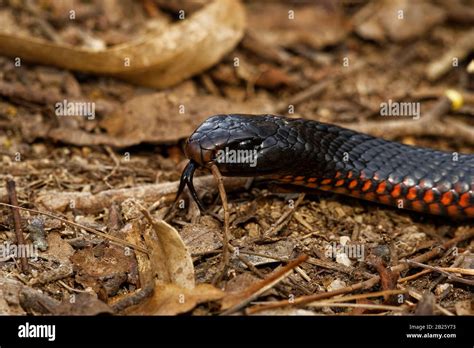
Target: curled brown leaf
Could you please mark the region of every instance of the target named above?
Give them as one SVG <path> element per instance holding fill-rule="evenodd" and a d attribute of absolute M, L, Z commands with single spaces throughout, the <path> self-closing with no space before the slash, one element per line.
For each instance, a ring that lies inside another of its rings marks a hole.
<path fill-rule="evenodd" d="M 136 84 L 157 88 L 166 88 L 194 75 L 214 65 L 239 42 L 243 35 L 245 22 L 245 12 L 239 0 L 219 0 L 211 3 L 185 20 L 179 21 L 162 34 L 150 33 L 126 43 L 114 46 L 108 49 L 96 50 L 80 48 L 69 45 L 55 43 L 36 38 L 21 36 L 15 34 L 0 32 L 0 52 L 5 55 L 13 57 L 21 57 L 26 60 L 48 65 L 52 65 L 67 69 L 117 77 Z"/>

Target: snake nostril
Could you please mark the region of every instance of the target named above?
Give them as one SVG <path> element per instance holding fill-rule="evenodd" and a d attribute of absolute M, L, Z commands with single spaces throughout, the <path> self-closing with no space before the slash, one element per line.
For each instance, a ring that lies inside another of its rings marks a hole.
<path fill-rule="evenodd" d="M 187 158 L 194 160 L 198 164 L 202 165 L 201 152 L 201 148 L 198 142 L 188 141 L 187 141 L 185 145 L 184 151 Z"/>
<path fill-rule="evenodd" d="M 210 163 L 213 159 L 213 151 L 202 148 L 199 142 L 192 141 L 188 141 L 185 146 L 184 150 L 186 157 L 192 160 L 200 166 L 205 166 Z"/>

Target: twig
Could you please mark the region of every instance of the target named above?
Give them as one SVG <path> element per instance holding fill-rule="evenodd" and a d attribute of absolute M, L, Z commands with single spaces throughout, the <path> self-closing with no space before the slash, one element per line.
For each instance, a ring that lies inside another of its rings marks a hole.
<path fill-rule="evenodd" d="M 288 306 L 293 305 L 303 305 L 312 302 L 351 292 L 357 290 L 364 289 L 368 289 L 374 286 L 379 282 L 380 278 L 379 276 L 374 276 L 374 277 L 366 281 L 361 282 L 350 286 L 327 292 L 319 293 L 307 296 L 303 296 L 296 298 L 292 301 L 284 300 L 262 305 L 258 305 L 247 309 L 247 314 L 253 314 L 265 310 Z"/>
<path fill-rule="evenodd" d="M 86 290 L 82 290 L 73 288 L 69 286 L 61 280 L 58 280 L 58 283 L 68 290 L 72 292 L 83 293 L 89 293 L 90 295 L 90 291 Z"/>
<path fill-rule="evenodd" d="M 424 275 L 432 272 L 432 270 L 426 269 L 422 271 L 414 274 L 413 275 L 398 279 L 398 283 L 401 283 L 413 280 L 418 278 Z"/>
<path fill-rule="evenodd" d="M 465 33 L 464 33 L 462 37 L 458 38 L 452 47 L 446 53 L 429 64 L 426 71 L 427 77 L 432 81 L 437 79 L 446 73 L 453 68 L 452 60 L 454 56 L 459 59 L 459 61 L 463 60 L 472 50 L 474 47 L 474 30 L 471 30 Z"/>
<path fill-rule="evenodd" d="M 362 289 L 368 289 L 378 284 L 380 280 L 380 276 L 377 275 L 365 281 L 354 284 L 346 287 L 331 291 L 295 298 L 294 301 L 283 300 L 274 302 L 270 304 L 258 305 L 247 309 L 247 313 L 251 314 L 265 310 L 293 305 L 302 305 L 319 300 L 329 298 L 338 295 Z M 470 231 L 460 236 L 456 237 L 433 249 L 423 254 L 412 259 L 413 261 L 420 262 L 425 262 L 441 254 L 444 250 L 453 246 L 460 242 L 474 237 L 474 229 L 471 229 Z M 391 268 L 391 272 L 402 272 L 410 267 L 407 262 L 402 262 L 399 264 Z"/>
<path fill-rule="evenodd" d="M 311 279 L 304 270 L 300 267 L 296 267 L 295 270 L 301 277 L 309 283 L 310 281 L 311 283 Z"/>
<path fill-rule="evenodd" d="M 346 266 L 333 261 L 328 259 L 319 259 L 312 257 L 310 257 L 307 262 L 315 266 L 316 266 L 332 270 L 350 275 L 352 275 L 357 272 L 363 277 L 363 278 L 368 279 L 372 278 L 374 275 L 368 272 L 356 270 L 354 267 L 350 266 Z"/>
<path fill-rule="evenodd" d="M 223 178 L 218 169 L 214 164 L 211 168 L 212 173 L 217 182 L 218 188 L 219 193 L 223 204 L 224 216 L 224 232 L 222 240 L 223 246 L 222 268 L 221 272 L 217 274 L 213 281 L 214 285 L 221 280 L 224 275 L 229 263 L 230 258 L 229 255 L 229 251 L 235 253 L 235 248 L 230 244 L 229 240 L 230 235 L 229 210 L 228 203 L 225 190 L 223 183 L 224 178 Z M 238 257 L 247 267 L 260 277 L 264 278 L 263 274 L 253 265 L 245 258 L 241 256 L 239 251 Z M 309 292 L 306 289 L 299 287 L 305 293 Z M 300 200 L 301 202 L 305 196 L 303 195 Z"/>
<path fill-rule="evenodd" d="M 300 193 L 297 200 L 295 201 L 293 206 L 286 210 L 280 217 L 268 230 L 263 233 L 263 238 L 268 237 L 271 235 L 278 234 L 278 233 L 282 228 L 288 224 L 300 203 L 304 200 L 305 196 L 305 194 L 304 193 Z"/>
<path fill-rule="evenodd" d="M 362 123 L 341 123 L 340 126 L 365 133 L 386 138 L 393 138 L 400 135 L 423 136 L 438 136 L 446 138 L 453 138 L 464 141 L 470 144 L 474 144 L 474 128 L 460 121 L 453 119 L 446 123 L 441 121 L 442 117 L 452 109 L 458 108 L 463 102 L 468 103 L 472 103 L 472 95 L 467 93 L 462 93 L 458 92 L 459 98 L 451 93 L 450 97 L 446 97 L 446 90 L 443 95 L 438 98 L 438 102 L 424 115 L 418 121 L 410 120 L 392 120 L 383 122 L 375 121 L 369 121 Z"/>
<path fill-rule="evenodd" d="M 163 198 L 163 203 L 170 203 L 174 201 L 179 184 L 179 181 L 138 186 L 131 188 L 106 190 L 95 194 L 80 192 L 57 192 L 53 191 L 43 193 L 36 199 L 35 203 L 45 206 L 48 210 L 63 211 L 68 207 L 71 201 L 75 201 L 75 208 L 84 212 L 91 213 L 96 213 L 102 211 L 104 207 L 108 207 L 112 201 L 119 203 L 129 198 L 134 198 L 142 201 L 146 203 L 154 203 L 159 199 Z M 205 176 L 194 178 L 194 185 L 198 191 L 202 189 L 211 190 L 215 189 L 213 186 L 214 179 L 212 175 Z M 246 182 L 245 178 L 236 178 L 225 178 L 224 183 L 228 190 L 232 190 L 241 189 Z"/>
<path fill-rule="evenodd" d="M 222 269 L 220 273 L 214 280 L 213 283 L 216 284 L 221 280 L 225 273 L 227 269 L 229 262 L 229 246 L 230 234 L 229 227 L 230 229 L 229 219 L 230 215 L 229 210 L 227 198 L 223 182 L 223 178 L 217 166 L 214 163 L 211 167 L 212 173 L 217 183 L 218 189 L 222 203 L 224 212 L 224 225 L 223 244 L 222 265 Z"/>
<path fill-rule="evenodd" d="M 411 265 L 416 266 L 423 268 L 432 270 L 439 273 L 444 274 L 448 279 L 452 280 L 469 285 L 473 286 L 474 284 L 474 280 L 469 280 L 453 275 L 444 269 L 442 269 L 438 267 L 431 266 L 424 264 L 411 260 L 406 260 L 407 263 Z"/>
<path fill-rule="evenodd" d="M 455 267 L 453 268 L 460 266 L 464 260 L 466 254 L 470 252 L 469 251 L 465 251 L 465 252 L 458 256 L 450 267 Z M 431 283 L 430 287 L 430 291 L 436 287 L 439 283 L 445 279 L 445 276 L 442 274 L 440 274 L 438 278 L 437 278 L 432 282 Z M 428 271 L 432 272 L 432 270 L 428 270 L 426 269 L 423 271 Z"/>
<path fill-rule="evenodd" d="M 254 252 L 252 251 L 240 250 L 239 253 L 247 255 L 256 256 L 264 258 L 266 258 L 281 262 L 289 262 L 289 260 L 285 258 L 269 255 L 262 253 Z"/>
<path fill-rule="evenodd" d="M 317 232 L 314 232 L 314 231 L 310 224 L 304 220 L 303 216 L 297 212 L 295 212 L 293 216 L 297 222 L 309 231 L 309 235 L 309 236 L 313 236 L 311 235 L 316 234 L 317 236 Z M 308 236 L 308 235 L 306 235 L 302 238 L 307 238 Z"/>
<path fill-rule="evenodd" d="M 345 71 L 341 71 L 322 81 L 290 97 L 288 100 L 278 103 L 275 108 L 275 113 L 282 113 L 288 110 L 288 105 L 296 105 L 301 103 L 322 93 L 330 84 L 334 84 L 340 79 L 345 76 Z M 347 73 L 353 73 L 358 71 L 366 65 L 366 62 L 361 62 L 352 67 Z"/>
<path fill-rule="evenodd" d="M 361 132 L 370 134 L 376 136 L 392 137 L 392 135 L 397 135 L 401 134 L 406 135 L 410 135 L 433 134 L 447 136 L 445 126 L 437 121 L 451 109 L 451 100 L 443 94 L 437 102 L 428 112 L 428 113 L 416 121 L 412 120 L 394 120 L 382 122 L 376 121 L 370 121 L 362 123 L 351 123 L 341 124 L 342 126 Z"/>
<path fill-rule="evenodd" d="M 470 269 L 454 267 L 439 267 L 439 269 L 449 273 L 457 273 L 467 275 L 474 276 L 474 269 Z"/>
<path fill-rule="evenodd" d="M 238 250 L 237 256 L 241 262 L 242 262 L 253 272 L 260 278 L 263 279 L 265 278 L 265 274 L 263 273 L 250 262 L 247 258 L 243 257 L 243 255 L 252 255 L 275 260 L 286 263 L 290 261 L 287 259 L 250 251 Z M 287 286 L 294 287 L 303 292 L 307 294 L 311 294 L 312 292 L 304 287 L 296 283 L 292 282 L 291 278 L 282 280 L 282 284 Z M 216 250 L 210 251 L 209 252 L 199 253 L 193 254 L 193 256 L 199 255 L 203 255 L 220 253 L 223 251 L 220 249 Z M 236 250 L 230 243 L 229 248 L 230 252 L 235 254 Z M 287 292 L 278 284 L 274 288 L 283 292 Z M 219 237 L 222 242 L 221 235 Z"/>
<path fill-rule="evenodd" d="M 291 274 L 295 268 L 307 259 L 308 255 L 302 255 L 296 259 L 280 269 L 275 271 L 266 278 L 251 285 L 243 291 L 235 295 L 231 295 L 228 299 L 231 303 L 237 300 L 237 303 L 233 305 L 225 311 L 220 314 L 223 315 L 228 315 L 235 312 L 239 310 L 263 293 Z"/>
<path fill-rule="evenodd" d="M 133 248 L 134 250 L 138 250 L 144 253 L 149 254 L 148 250 L 142 247 L 138 246 L 116 237 L 112 236 L 100 231 L 81 224 L 76 223 L 49 213 L 33 209 L 25 208 L 18 206 L 13 205 L 0 202 L 0 206 L 16 207 L 16 208 L 27 211 L 47 216 L 60 221 L 69 225 L 83 229 L 89 232 L 100 236 L 118 244 L 118 245 L 127 246 Z"/>
<path fill-rule="evenodd" d="M 423 296 L 423 295 L 414 289 L 409 289 L 408 292 L 409 295 L 419 301 L 422 300 Z M 442 313 L 448 316 L 453 316 L 455 315 L 441 306 L 439 304 L 435 303 L 435 308 L 439 310 Z"/>
<path fill-rule="evenodd" d="M 348 303 L 338 303 L 326 301 L 321 301 L 319 302 L 315 302 L 308 304 L 308 306 L 315 307 L 330 307 L 353 308 L 363 308 L 372 309 L 385 310 L 401 312 L 405 312 L 406 308 L 402 307 L 385 305 L 371 304 Z"/>
<path fill-rule="evenodd" d="M 68 261 L 69 262 L 63 262 L 59 264 L 58 268 L 53 269 L 41 272 L 38 277 L 34 278 L 30 280 L 29 285 L 46 284 L 62 279 L 67 278 L 74 273 L 72 262 Z"/>
<path fill-rule="evenodd" d="M 143 301 L 148 298 L 151 297 L 154 292 L 155 288 L 155 281 L 148 281 L 139 289 L 132 293 L 131 293 L 112 302 L 110 305 L 115 312 L 120 312 L 124 310 L 129 307 L 140 304 Z"/>
<path fill-rule="evenodd" d="M 109 178 L 113 176 L 119 168 L 120 166 L 120 161 L 117 157 L 113 150 L 112 150 L 110 146 L 106 145 L 104 147 L 106 151 L 114 162 L 114 166 L 110 173 L 107 174 L 102 180 L 106 183 L 107 183 Z"/>
<path fill-rule="evenodd" d="M 360 294 L 341 297 L 329 299 L 324 302 L 345 302 L 355 300 L 366 299 L 376 297 L 386 296 L 390 295 L 403 294 L 409 292 L 406 290 L 402 290 L 395 289 L 391 290 L 386 290 L 374 292 L 364 293 Z"/>
<path fill-rule="evenodd" d="M 14 180 L 8 179 L 7 182 L 7 188 L 10 204 L 11 202 L 11 208 L 13 216 L 14 224 L 16 239 L 17 243 L 20 248 L 26 245 L 21 227 L 21 220 L 19 211 L 18 207 L 18 201 L 16 191 L 16 185 Z M 20 253 L 20 259 L 21 269 L 23 273 L 27 273 L 29 269 L 27 259 L 25 253 Z"/>
<path fill-rule="evenodd" d="M 380 278 L 380 283 L 383 290 L 391 290 L 395 289 L 399 275 L 399 272 L 394 272 L 389 268 L 385 267 L 384 263 L 381 257 L 374 254 L 370 254 L 366 259 L 367 263 L 374 267 L 379 274 Z M 390 301 L 394 297 L 385 297 L 386 302 Z"/>
<path fill-rule="evenodd" d="M 275 113 L 282 113 L 288 110 L 288 105 L 296 105 L 301 103 L 306 100 L 314 97 L 322 93 L 329 85 L 335 81 L 334 79 L 328 79 L 320 82 L 316 84 L 289 98 L 289 100 L 278 103 L 275 108 Z"/>
<path fill-rule="evenodd" d="M 201 74 L 201 81 L 202 83 L 209 93 L 215 96 L 221 96 L 220 90 L 219 89 L 214 82 L 209 74 L 205 73 L 203 74 Z"/>
<path fill-rule="evenodd" d="M 260 278 L 263 279 L 265 278 L 265 274 L 263 273 L 246 258 L 242 255 L 253 255 L 270 258 L 270 259 L 274 259 L 281 262 L 288 262 L 290 261 L 279 258 L 276 258 L 271 256 L 267 256 L 263 254 L 254 253 L 245 251 L 240 251 L 240 249 L 237 256 L 241 262 L 242 262 L 253 272 Z M 302 286 L 296 283 L 292 282 L 291 278 L 287 279 L 282 279 L 282 285 L 286 285 L 291 287 L 296 288 L 306 294 L 312 294 L 309 290 Z M 283 293 L 287 292 L 280 284 L 276 284 L 275 288 Z M 233 254 L 237 250 L 229 243 L 229 249 Z"/>

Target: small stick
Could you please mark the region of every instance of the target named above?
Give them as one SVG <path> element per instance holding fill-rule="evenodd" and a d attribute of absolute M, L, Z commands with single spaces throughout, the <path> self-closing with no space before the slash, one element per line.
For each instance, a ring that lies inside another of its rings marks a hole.
<path fill-rule="evenodd" d="M 224 275 L 229 263 L 229 245 L 230 233 L 229 228 L 230 226 L 229 221 L 230 217 L 228 203 L 226 194 L 223 182 L 223 178 L 217 166 L 214 163 L 211 167 L 212 173 L 217 182 L 218 189 L 220 197 L 222 202 L 224 213 L 224 227 L 223 244 L 222 265 L 222 269 L 219 275 L 214 279 L 213 283 L 217 284 L 221 280 Z"/>
<path fill-rule="evenodd" d="M 107 183 L 109 178 L 113 176 L 119 168 L 120 166 L 120 161 L 117 157 L 113 150 L 112 150 L 110 146 L 106 145 L 104 147 L 106 151 L 113 161 L 115 165 L 114 166 L 112 170 L 102 179 L 105 183 Z"/>
<path fill-rule="evenodd" d="M 348 296 L 329 299 L 323 302 L 345 302 L 355 300 L 365 299 L 390 295 L 403 294 L 409 292 L 406 290 L 402 290 L 395 289 L 391 290 L 386 290 L 374 292 L 358 294 L 356 295 L 350 295 Z"/>
<path fill-rule="evenodd" d="M 129 307 L 140 304 L 145 300 L 153 295 L 155 289 L 155 285 L 154 281 L 150 281 L 145 283 L 141 288 L 132 293 L 126 295 L 109 304 L 115 312 L 120 312 L 124 310 Z"/>
<path fill-rule="evenodd" d="M 307 274 L 302 268 L 298 266 L 298 267 L 295 268 L 295 271 L 300 274 L 301 277 L 308 282 L 311 282 L 311 279 Z"/>
<path fill-rule="evenodd" d="M 466 251 L 460 255 L 455 259 L 454 263 L 449 267 L 454 268 L 455 268 L 461 265 L 464 260 L 465 256 L 468 252 L 469 251 Z M 432 282 L 430 286 L 430 290 L 434 289 L 439 283 L 445 279 L 445 276 L 442 274 L 440 274 L 438 278 L 437 278 Z M 428 270 L 426 269 L 423 271 L 428 271 L 432 272 L 432 270 Z"/>
<path fill-rule="evenodd" d="M 138 250 L 146 254 L 150 254 L 147 249 L 133 244 L 119 238 L 112 236 L 100 231 L 86 226 L 81 224 L 76 223 L 49 213 L 33 209 L 25 208 L 15 205 L 8 204 L 0 202 L 0 206 L 6 206 L 20 209 L 21 210 L 32 212 L 38 214 L 44 215 L 58 220 L 69 225 L 76 227 L 81 228 L 89 232 L 110 240 L 120 245 L 128 246 L 134 249 L 134 250 Z"/>
<path fill-rule="evenodd" d="M 438 267 L 431 266 L 411 260 L 406 260 L 407 263 L 411 265 L 423 268 L 432 270 L 436 272 L 440 273 L 444 275 L 450 280 L 456 281 L 462 283 L 473 286 L 474 284 L 474 280 L 463 279 L 463 278 L 454 275 L 444 269 L 442 269 Z M 449 271 L 453 272 L 453 268 Z"/>
<path fill-rule="evenodd" d="M 411 120 L 394 120 L 382 122 L 378 121 L 369 121 L 362 123 L 358 122 L 348 123 L 342 123 L 338 125 L 357 131 L 386 138 L 393 138 L 400 135 L 407 135 L 418 136 L 425 135 L 447 137 L 452 137 L 470 144 L 474 144 L 474 128 L 467 124 L 461 121 L 453 119 L 449 120 L 449 128 L 442 119 L 450 110 L 456 110 L 464 103 L 472 103 L 472 97 L 467 93 L 461 93 L 458 91 L 453 92 L 448 90 L 443 93 L 438 99 L 436 103 L 425 115 L 415 122 Z M 383 127 L 379 126 L 383 123 Z"/>
<path fill-rule="evenodd" d="M 457 57 L 460 61 L 464 59 L 471 52 L 474 47 L 474 30 L 471 30 L 464 33 L 458 37 L 456 41 L 447 52 L 440 57 L 438 57 L 427 66 L 426 70 L 426 74 L 429 80 L 433 81 L 437 79 L 452 69 L 453 66 L 452 61 L 453 57 Z"/>
<path fill-rule="evenodd" d="M 423 295 L 414 289 L 413 288 L 408 290 L 409 295 L 419 301 L 422 299 Z M 454 316 L 454 314 L 449 311 L 441 306 L 439 304 L 435 303 L 435 308 L 442 313 L 448 316 Z"/>
<path fill-rule="evenodd" d="M 394 272 L 389 268 L 385 267 L 384 263 L 381 257 L 374 255 L 376 254 L 370 254 L 366 259 L 369 264 L 376 269 L 379 274 L 380 278 L 380 283 L 383 290 L 392 290 L 396 287 L 399 276 L 399 272 Z M 385 302 L 389 302 L 393 300 L 393 296 L 391 297 L 385 297 Z"/>
<path fill-rule="evenodd" d="M 19 83 L 8 83 L 2 81 L 0 84 L 0 95 L 10 99 L 21 99 L 21 100 L 37 104 L 46 105 L 54 105 L 58 100 L 62 100 L 63 98 L 59 93 L 55 93 L 49 90 L 47 92 L 41 89 L 30 86 L 24 86 Z"/>
<path fill-rule="evenodd" d="M 433 272 L 433 271 L 428 269 L 424 269 L 424 270 L 409 276 L 402 278 L 398 279 L 398 283 L 401 283 L 413 280 L 414 279 L 416 279 L 426 274 Z"/>
<path fill-rule="evenodd" d="M 308 99 L 313 98 L 322 93 L 328 86 L 336 80 L 324 80 L 315 84 L 291 97 L 286 101 L 281 102 L 276 105 L 275 110 L 276 113 L 282 113 L 287 111 L 289 105 L 296 105 L 301 103 Z"/>
<path fill-rule="evenodd" d="M 61 285 L 68 290 L 72 292 L 83 293 L 89 293 L 90 295 L 90 291 L 86 290 L 82 290 L 73 288 L 69 286 L 61 280 L 56 281 Z"/>
<path fill-rule="evenodd" d="M 318 293 L 307 296 L 303 296 L 296 298 L 291 302 L 287 300 L 276 301 L 268 304 L 257 305 L 247 309 L 247 314 L 253 314 L 264 310 L 294 305 L 304 305 L 308 303 L 336 296 L 342 294 L 348 293 L 352 291 L 363 289 L 368 289 L 378 284 L 381 276 L 377 275 L 365 281 L 354 284 L 346 287 L 331 291 Z M 469 232 L 454 238 L 427 252 L 414 258 L 413 261 L 420 262 L 425 262 L 441 254 L 445 250 L 453 246 L 462 241 L 470 239 L 474 236 L 474 229 L 471 229 Z M 404 261 L 391 268 L 391 272 L 400 272 L 410 268 L 410 265 Z"/>
<path fill-rule="evenodd" d="M 94 213 L 101 212 L 104 208 L 109 206 L 111 201 L 119 203 L 124 201 L 128 198 L 133 198 L 138 199 L 146 203 L 154 203 L 159 199 L 163 199 L 163 203 L 171 203 L 175 200 L 177 191 L 179 186 L 179 181 L 154 184 L 149 184 L 128 188 L 106 190 L 95 194 L 80 192 L 67 192 L 47 191 L 39 195 L 35 202 L 53 211 L 65 211 L 70 201 L 75 201 L 75 205 L 76 209 L 89 213 Z M 214 184 L 214 179 L 212 175 L 206 175 L 194 179 L 194 185 L 198 191 L 202 189 L 215 190 Z M 242 188 L 247 180 L 244 178 L 231 177 L 223 179 L 228 191 Z M 0 201 L 4 202 L 2 191 L 0 189 Z"/>
<path fill-rule="evenodd" d="M 309 99 L 314 98 L 318 95 L 322 93 L 332 84 L 334 84 L 343 78 L 348 75 L 344 72 L 340 71 L 329 78 L 317 83 L 300 92 L 299 92 L 292 96 L 286 101 L 281 102 L 276 105 L 274 111 L 276 113 L 282 113 L 287 111 L 289 105 L 297 105 Z M 362 68 L 366 65 L 364 62 L 355 65 L 348 72 L 348 74 L 356 72 Z"/>
<path fill-rule="evenodd" d="M 287 264 L 287 265 L 269 275 L 268 277 L 251 285 L 246 289 L 239 293 L 235 295 L 234 294 L 235 298 L 238 302 L 220 314 L 223 315 L 228 315 L 233 313 L 239 310 L 263 293 L 274 286 L 282 280 L 291 274 L 296 267 L 305 261 L 309 257 L 306 255 L 301 255 L 301 256 Z"/>
<path fill-rule="evenodd" d="M 309 231 L 309 236 L 312 236 L 313 234 L 317 234 L 309 224 L 306 220 L 304 220 L 303 216 L 297 212 L 295 212 L 294 215 L 295 220 L 301 225 Z M 308 236 L 307 234 L 306 236 Z"/>
<path fill-rule="evenodd" d="M 331 297 L 342 294 L 357 290 L 370 288 L 376 285 L 380 280 L 380 276 L 375 276 L 368 280 L 346 287 L 331 291 L 313 294 L 307 296 L 303 296 L 296 298 L 292 301 L 286 300 L 277 301 L 265 304 L 255 306 L 247 309 L 247 314 L 253 314 L 265 310 L 288 306 L 293 305 L 302 305 Z"/>
<path fill-rule="evenodd" d="M 18 201 L 16 191 L 16 185 L 14 180 L 8 179 L 7 182 L 7 189 L 10 202 L 12 206 L 11 208 L 13 216 L 15 232 L 17 243 L 20 248 L 24 245 L 26 245 L 21 227 L 21 220 L 19 211 L 18 206 Z M 21 269 L 23 273 L 27 273 L 29 268 L 28 266 L 28 262 L 24 253 L 20 254 Z"/>
<path fill-rule="evenodd" d="M 457 273 L 467 275 L 474 276 L 474 269 L 470 269 L 454 267 L 438 267 L 438 269 L 451 273 Z"/>
<path fill-rule="evenodd" d="M 300 203 L 304 200 L 306 194 L 302 193 L 300 194 L 299 194 L 298 198 L 292 207 L 286 210 L 280 217 L 277 222 L 272 225 L 268 230 L 263 233 L 264 238 L 269 236 L 271 235 L 278 234 L 281 229 L 288 224 Z"/>
<path fill-rule="evenodd" d="M 329 307 L 352 308 L 360 308 L 373 309 L 393 311 L 400 312 L 405 312 L 406 308 L 402 307 L 392 306 L 387 305 L 369 304 L 347 303 L 339 303 L 326 301 L 323 301 L 319 302 L 315 302 L 308 304 L 308 306 L 315 307 Z"/>
<path fill-rule="evenodd" d="M 346 266 L 333 261 L 329 259 L 319 259 L 312 257 L 310 257 L 307 262 L 315 266 L 347 274 L 351 276 L 356 273 L 360 274 L 363 278 L 368 279 L 374 277 L 374 274 L 364 271 L 357 270 L 352 266 Z"/>
<path fill-rule="evenodd" d="M 254 252 L 240 250 L 236 253 L 237 249 L 230 244 L 229 243 L 229 248 L 230 252 L 237 256 L 241 262 L 245 264 L 250 270 L 256 274 L 259 278 L 264 279 L 265 275 L 249 261 L 242 255 L 252 255 L 267 258 L 286 263 L 291 261 L 290 260 L 283 258 L 276 257 Z M 307 294 L 311 294 L 312 292 L 302 286 L 292 283 L 287 279 L 282 280 L 282 284 L 295 287 L 301 291 Z M 204 255 L 221 253 L 223 249 L 218 249 L 207 252 L 193 254 L 193 256 L 200 256 Z M 278 284 L 274 287 L 278 290 L 283 291 L 280 286 L 280 284 Z M 222 237 L 221 239 L 219 235 L 220 240 L 222 241 Z"/>

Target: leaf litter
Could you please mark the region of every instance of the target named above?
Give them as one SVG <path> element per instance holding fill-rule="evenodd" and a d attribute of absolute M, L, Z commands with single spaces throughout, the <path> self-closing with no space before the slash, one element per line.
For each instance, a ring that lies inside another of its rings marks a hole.
<path fill-rule="evenodd" d="M 300 117 L 365 128 L 367 132 L 400 141 L 454 151 L 473 152 L 472 135 L 466 127 L 451 134 L 443 122 L 459 117 L 469 128 L 472 99 L 466 69 L 472 48 L 468 26 L 473 17 L 461 0 L 450 6 L 425 2 L 387 1 L 352 4 L 313 5 L 258 2 L 248 3 L 226 0 L 209 6 L 165 5 L 159 1 L 142 6 L 134 2 L 87 2 L 77 5 L 78 20 L 70 25 L 61 16 L 61 2 L 45 1 L 45 8 L 20 9 L 11 1 L 0 12 L 0 47 L 10 55 L 25 54 L 25 44 L 38 48 L 29 59 L 57 67 L 47 67 L 25 63 L 17 70 L 12 59 L 0 56 L 0 144 L 0 178 L 15 177 L 20 203 L 44 210 L 81 224 L 72 226 L 52 217 L 45 218 L 47 248 L 31 274 L 20 274 L 13 259 L 1 262 L 0 287 L 5 296 L 0 303 L 1 314 L 166 314 L 217 314 L 230 309 L 233 313 L 286 315 L 327 314 L 331 315 L 421 313 L 472 315 L 470 290 L 440 273 L 451 266 L 471 270 L 472 225 L 387 209 L 353 199 L 321 193 L 308 195 L 276 234 L 264 235 L 288 210 L 290 195 L 274 193 L 272 187 L 257 180 L 249 190 L 245 180 L 226 179 L 231 208 L 231 262 L 222 284 L 210 284 L 220 270 L 222 211 L 210 198 L 217 195 L 212 177 L 197 175 L 196 180 L 210 210 L 205 216 L 199 215 L 185 196 L 184 206 L 169 222 L 162 221 L 173 200 L 184 161 L 179 145 L 209 114 L 239 112 L 252 113 L 287 112 L 290 100 Z M 465 104 L 458 112 L 451 111 L 435 125 L 417 130 L 411 123 L 385 128 L 375 121 L 380 103 L 388 99 L 421 101 L 426 111 L 452 86 L 464 86 Z M 341 263 L 326 252 L 328 245 L 338 244 L 343 239 L 372 251 L 384 249 L 377 267 L 354 257 Z M 93 119 L 56 117 L 54 103 L 65 99 L 94 101 L 97 113 Z M 162 53 L 149 72 L 144 61 L 123 74 L 123 52 L 143 57 L 157 57 L 156 44 L 168 50 L 169 56 L 192 51 L 187 59 L 170 58 L 164 62 Z M 410 303 L 398 307 L 384 303 L 394 292 L 409 289 Z M 13 240 L 9 210 L 2 206 L 2 242 Z M 419 258 L 419 263 L 434 267 L 428 272 L 399 262 L 406 258 Z M 193 14 L 183 22 L 172 21 L 180 7 Z M 283 269 L 302 254 L 311 256 L 296 268 Z M 195 36 L 185 34 L 191 29 L 202 35 L 215 31 L 196 46 Z M 347 302 L 331 306 L 332 296 L 349 293 Z M 91 227 L 127 242 L 120 244 L 93 232 Z M 451 69 L 449 57 L 456 49 L 460 69 Z M 438 284 L 434 299 L 420 295 L 434 284 Z M 403 24 L 392 10 L 402 8 L 409 25 Z M 21 211 L 25 229 L 35 212 Z M 289 294 L 295 295 L 299 307 L 287 307 Z M 137 37 L 145 40 L 142 48 L 132 53 Z M 124 12 L 130 14 L 123 28 L 117 25 Z M 389 266 L 401 272 L 399 279 L 390 277 Z M 245 7 L 248 20 L 245 28 L 240 10 Z M 8 202 L 7 192 L 1 187 L 0 201 Z M 439 245 L 447 245 L 446 254 L 435 253 Z M 339 68 L 344 58 L 349 58 L 349 67 Z M 119 221 L 110 213 L 115 202 Z M 276 273 L 282 276 L 274 285 L 271 280 Z M 458 251 L 466 255 L 463 262 L 456 256 Z M 294 10 L 294 20 L 290 21 L 288 10 Z M 275 14 L 261 18 L 262 11 Z M 134 84 L 111 78 L 111 74 Z M 208 17 L 220 9 L 221 15 Z M 381 280 L 384 291 L 377 292 Z M 226 30 L 214 30 L 221 24 Z"/>

